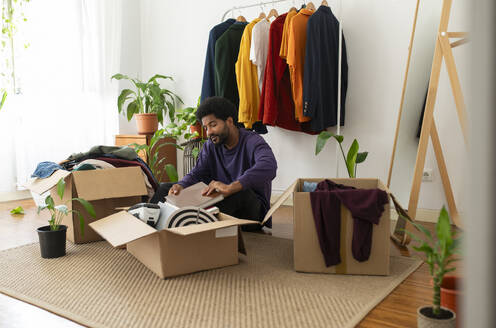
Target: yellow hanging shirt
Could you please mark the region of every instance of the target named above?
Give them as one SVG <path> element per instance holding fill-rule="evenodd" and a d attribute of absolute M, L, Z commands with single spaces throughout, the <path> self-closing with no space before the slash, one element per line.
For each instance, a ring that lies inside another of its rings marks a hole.
<path fill-rule="evenodd" d="M 238 121 L 244 124 L 246 128 L 252 128 L 252 125 L 258 120 L 258 116 L 260 96 L 260 91 L 258 85 L 258 79 L 257 66 L 252 63 L 250 59 L 250 51 L 253 26 L 260 21 L 259 17 L 248 24 L 245 28 L 242 37 L 237 61 L 235 67 L 239 98 Z"/>
<path fill-rule="evenodd" d="M 281 58 L 285 59 L 287 58 L 288 46 L 288 39 L 289 35 L 288 34 L 288 30 L 289 24 L 293 17 L 297 14 L 297 10 L 290 10 L 292 11 L 288 12 L 283 26 L 282 39 L 281 43 L 280 54 L 279 54 Z"/>

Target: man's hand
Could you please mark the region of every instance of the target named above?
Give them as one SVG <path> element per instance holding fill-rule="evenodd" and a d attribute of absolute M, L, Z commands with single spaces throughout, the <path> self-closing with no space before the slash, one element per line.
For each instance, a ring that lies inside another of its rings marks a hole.
<path fill-rule="evenodd" d="M 183 188 L 184 190 L 184 187 L 178 184 L 174 184 L 169 190 L 169 195 L 179 195 L 180 192 Z"/>
<path fill-rule="evenodd" d="M 242 186 L 240 182 L 236 181 L 228 185 L 225 184 L 221 182 L 213 180 L 210 183 L 202 192 L 202 195 L 206 196 L 210 195 L 215 192 L 219 192 L 220 193 L 225 197 L 229 196 L 237 192 L 242 190 Z"/>

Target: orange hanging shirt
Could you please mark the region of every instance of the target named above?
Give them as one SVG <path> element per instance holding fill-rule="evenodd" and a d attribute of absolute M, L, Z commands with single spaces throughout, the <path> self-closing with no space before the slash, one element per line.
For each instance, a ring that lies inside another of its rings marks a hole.
<path fill-rule="evenodd" d="M 288 34 L 289 29 L 288 31 L 289 24 L 293 17 L 297 15 L 298 12 L 295 10 L 291 10 L 291 11 L 287 13 L 286 20 L 285 20 L 283 28 L 281 46 L 279 56 L 284 59 L 288 58 L 287 57 L 288 47 L 288 39 L 289 35 Z"/>
<path fill-rule="evenodd" d="M 311 120 L 311 118 L 303 116 L 303 81 L 305 57 L 306 35 L 306 29 L 307 21 L 313 13 L 313 11 L 306 9 L 301 9 L 299 13 L 293 17 L 288 26 L 288 43 L 287 64 L 289 65 L 292 89 L 295 106 L 295 117 L 300 122 L 306 122 Z"/>

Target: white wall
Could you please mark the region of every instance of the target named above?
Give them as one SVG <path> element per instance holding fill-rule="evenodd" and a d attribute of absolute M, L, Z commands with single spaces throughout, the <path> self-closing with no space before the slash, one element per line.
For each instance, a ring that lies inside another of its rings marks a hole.
<path fill-rule="evenodd" d="M 123 4 L 122 30 L 121 67 L 119 72 L 113 72 L 116 73 L 121 73 L 133 77 L 141 78 L 142 66 L 142 45 L 141 22 L 141 7 L 139 1 L 131 0 L 122 0 Z M 129 123 L 125 116 L 119 114 L 119 134 L 137 134 L 136 124 L 134 118 Z M 131 87 L 128 81 L 115 81 L 112 83 L 118 83 L 121 89 Z"/>
<path fill-rule="evenodd" d="M 349 74 L 349 83 L 347 100 L 346 125 L 341 132 L 345 138 L 344 144 L 347 149 L 355 137 L 359 140 L 361 150 L 370 151 L 366 162 L 358 167 L 358 177 L 378 177 L 386 182 L 392 147 L 411 30 L 416 2 L 412 0 L 342 1 L 341 11 L 337 0 L 328 2 L 336 16 L 342 19 L 348 52 Z M 147 77 L 156 73 L 172 75 L 176 82 L 168 85 L 180 95 L 188 106 L 195 104 L 201 90 L 205 54 L 209 30 L 221 21 L 222 14 L 234 5 L 250 4 L 255 2 L 240 0 L 236 2 L 221 0 L 214 3 L 201 1 L 179 2 L 145 0 L 141 2 L 142 54 L 142 76 Z M 336 172 L 336 160 L 335 145 L 331 142 L 317 158 L 314 154 L 316 137 L 271 127 L 264 137 L 275 153 L 279 167 L 273 186 L 274 193 L 282 191 L 297 177 L 334 177 Z M 450 173 L 456 174 L 463 170 L 461 162 L 455 159 L 461 145 L 455 134 L 459 132 L 453 122 L 449 120 L 438 123 L 443 146 L 447 148 L 447 157 Z M 429 184 L 423 183 L 419 208 L 440 208 L 444 200 L 439 179 Z M 444 87 L 448 85 L 444 71 L 438 97 L 440 107 L 435 108 L 437 112 L 454 112 L 448 101 L 452 96 Z M 242 10 L 242 14 L 249 20 L 259 15 L 260 8 Z M 285 4 L 275 4 L 280 14 L 294 4 L 289 1 Z M 346 177 L 346 171 L 341 158 L 338 158 L 339 176 Z M 436 169 L 429 154 L 426 166 Z M 455 180 L 454 187 L 459 200 L 459 184 Z M 456 17 L 462 16 L 464 12 L 460 10 Z"/>

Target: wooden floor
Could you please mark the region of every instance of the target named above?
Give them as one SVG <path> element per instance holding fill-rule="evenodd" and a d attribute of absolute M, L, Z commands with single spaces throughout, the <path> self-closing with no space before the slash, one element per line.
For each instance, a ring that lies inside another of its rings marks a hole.
<path fill-rule="evenodd" d="M 400 285 L 382 302 L 365 317 L 358 327 L 416 327 L 416 308 L 431 303 L 432 289 L 429 282 L 430 278 L 427 265 L 424 263 L 417 271 L 412 274 Z M 47 223 L 47 213 L 36 214 L 36 209 L 32 200 L 17 201 L 0 203 L 0 250 L 6 249 L 38 241 L 35 229 Z M 81 327 L 81 326 L 61 317 L 36 307 L 1 294 L 0 295 L 0 327 L 5 328 L 32 327 L 36 326 L 51 327 Z M 273 217 L 273 225 L 272 234 L 277 237 L 292 238 L 292 207 L 281 207 Z M 408 248 L 399 249 L 391 242 L 391 255 L 416 256 L 418 254 L 412 254 Z M 25 215 L 11 215 L 10 210 L 20 205 L 25 209 Z M 427 227 L 433 231 L 435 225 L 426 223 Z"/>

